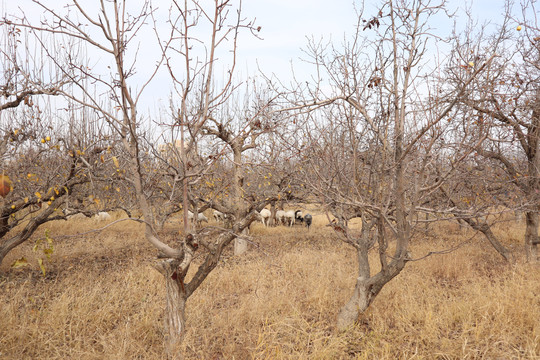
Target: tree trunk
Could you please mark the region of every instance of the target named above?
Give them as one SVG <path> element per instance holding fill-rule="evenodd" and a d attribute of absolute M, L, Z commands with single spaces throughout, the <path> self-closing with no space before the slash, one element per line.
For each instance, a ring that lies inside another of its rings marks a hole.
<path fill-rule="evenodd" d="M 18 234 L 9 239 L 5 240 L 1 239 L 2 241 L 0 245 L 0 265 L 1 265 L 5 257 L 11 251 L 16 247 L 27 241 L 42 224 L 49 221 L 49 217 L 53 214 L 55 208 L 60 204 L 63 199 L 59 198 L 60 200 L 57 199 L 52 205 L 45 209 L 40 212 L 37 216 L 33 218 L 26 224 L 22 230 L 18 231 Z M 2 216 L 6 217 L 7 215 L 3 214 Z"/>
<path fill-rule="evenodd" d="M 473 221 L 474 220 L 467 218 L 461 219 L 475 230 L 482 232 L 487 239 L 496 251 L 507 261 L 512 261 L 510 253 L 498 240 L 491 230 L 491 227 L 485 222 L 481 223 Z"/>
<path fill-rule="evenodd" d="M 525 215 L 526 226 L 525 239 L 525 246 L 526 256 L 528 261 L 539 261 L 538 246 L 539 242 L 538 235 L 539 216 L 538 195 L 540 188 L 540 155 L 539 151 L 540 139 L 540 90 L 537 89 L 534 104 L 532 108 L 533 110 L 530 127 L 528 128 L 527 139 L 529 148 L 525 149 L 528 157 L 528 187 L 527 192 L 534 204 L 532 208 L 527 211 Z"/>
<path fill-rule="evenodd" d="M 510 262 L 512 259 L 510 255 L 510 252 L 501 244 L 493 233 L 490 227 L 486 227 L 485 229 L 481 226 L 480 230 L 485 236 L 496 251 L 506 260 Z"/>
<path fill-rule="evenodd" d="M 268 226 L 276 226 L 276 220 L 275 222 L 276 217 L 276 213 L 277 211 L 276 206 L 276 202 L 274 201 L 272 201 L 270 211 L 271 211 L 271 215 Z"/>
<path fill-rule="evenodd" d="M 347 303 L 341 308 L 337 318 L 337 328 L 340 330 L 345 330 L 353 325 L 354 325 L 360 314 L 366 310 L 372 301 L 372 297 L 369 288 L 368 279 L 362 277 L 358 277 L 356 283 L 355 288 L 351 297 Z"/>
<path fill-rule="evenodd" d="M 526 252 L 527 260 L 532 261 L 538 260 L 538 245 L 539 243 L 538 234 L 539 216 L 537 212 L 528 211 L 526 214 L 526 218 L 525 247 Z"/>
<path fill-rule="evenodd" d="M 240 219 L 244 213 L 245 207 L 243 196 L 243 186 L 244 176 L 243 172 L 242 159 L 241 146 L 237 144 L 232 146 L 233 150 L 234 168 L 234 174 L 233 195 L 235 212 L 236 220 Z M 234 255 L 241 255 L 247 251 L 247 241 L 240 238 L 236 238 L 234 242 Z M 246 228 L 241 234 L 248 234 L 248 230 Z"/>
<path fill-rule="evenodd" d="M 167 260 L 156 265 L 156 267 L 165 278 L 166 284 L 166 307 L 164 319 L 165 337 L 165 350 L 169 359 L 181 359 L 180 348 L 185 332 L 186 325 L 185 308 L 187 297 L 184 284 L 178 268 L 179 262 L 175 261 Z"/>
<path fill-rule="evenodd" d="M 29 238 L 27 237 L 26 237 L 21 234 L 19 234 L 4 242 L 0 245 L 0 265 L 1 265 L 4 259 L 10 251 L 27 240 Z"/>
<path fill-rule="evenodd" d="M 247 251 L 247 242 L 245 239 L 237 238 L 236 238 L 234 242 L 234 255 L 241 255 Z M 243 233 L 247 232 L 244 229 Z"/>
<path fill-rule="evenodd" d="M 337 328 L 340 330 L 344 330 L 355 324 L 360 314 L 366 310 L 373 300 L 373 295 L 370 290 L 369 278 L 370 276 L 370 268 L 368 254 L 368 248 L 366 240 L 369 235 L 369 231 L 367 228 L 366 223 L 363 219 L 362 236 L 363 234 L 361 241 L 365 242 L 357 248 L 358 266 L 359 275 L 356 282 L 355 288 L 351 297 L 347 303 L 341 308 L 337 318 Z"/>
<path fill-rule="evenodd" d="M 508 261 L 512 261 L 510 252 L 501 244 L 491 230 L 490 225 L 484 219 L 481 223 L 480 220 L 475 221 L 472 219 L 466 217 L 462 219 L 459 219 L 467 224 L 476 231 L 482 232 L 493 247 L 504 259 Z M 452 204 L 454 206 L 459 208 L 458 203 L 447 193 L 443 187 L 439 188 L 445 196 Z"/>

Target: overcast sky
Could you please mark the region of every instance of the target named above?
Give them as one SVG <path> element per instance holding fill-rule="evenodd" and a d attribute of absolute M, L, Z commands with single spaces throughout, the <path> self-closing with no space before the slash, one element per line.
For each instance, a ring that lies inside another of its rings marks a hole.
<path fill-rule="evenodd" d="M 308 37 L 313 37 L 317 40 L 323 38 L 327 41 L 341 42 L 345 36 L 351 36 L 354 32 L 357 18 L 354 4 L 359 4 L 356 0 L 243 0 L 242 10 L 245 17 L 249 19 L 256 19 L 256 24 L 261 27 L 260 35 L 261 41 L 245 33 L 240 37 L 237 70 L 241 77 L 255 73 L 258 65 L 267 74 L 275 74 L 284 79 L 290 76 L 291 61 L 297 69 L 305 68 L 298 58 L 304 57 L 300 49 L 306 47 Z M 481 22 L 491 20 L 497 23 L 504 9 L 504 0 L 473 0 L 472 2 L 458 1 L 449 1 L 449 10 L 456 10 L 459 6 L 458 21 L 465 21 L 463 10 L 468 4 L 472 6 L 473 16 L 477 17 Z M 0 0 L 2 12 L 15 13 L 17 7 L 24 9 L 28 16 L 40 16 L 40 12 L 32 14 L 34 8 L 29 0 Z M 450 34 L 451 20 L 431 23 L 432 27 L 438 27 L 442 34 Z M 58 7 L 63 0 L 43 0 L 52 7 Z M 138 54 L 142 58 L 153 55 L 144 49 Z M 166 0 L 153 0 L 154 4 L 169 4 Z M 371 9 L 365 11 L 365 17 L 373 15 L 375 11 Z M 152 96 L 156 95 L 157 89 L 164 90 L 164 86 L 158 86 L 152 92 Z M 168 95 L 166 89 L 162 96 L 166 104 Z M 380 4 L 380 1 L 366 1 L 372 4 Z M 86 0 L 81 2 L 84 6 L 88 4 Z M 96 63 L 101 60 L 95 59 Z"/>
<path fill-rule="evenodd" d="M 290 62 L 299 63 L 298 58 L 303 56 L 300 49 L 305 48 L 307 43 L 306 38 L 312 36 L 316 39 L 324 38 L 336 42 L 341 42 L 344 36 L 350 36 L 354 33 L 357 16 L 354 3 L 358 5 L 359 1 L 347 0 L 250 0 L 244 1 L 243 10 L 248 18 L 256 18 L 256 22 L 262 27 L 261 36 L 264 40 L 247 39 L 240 44 L 240 53 L 246 64 L 251 67 L 257 60 L 263 69 L 269 72 L 288 73 Z M 478 18 L 480 22 L 487 21 L 497 22 L 504 10 L 504 0 L 476 0 L 470 1 L 449 1 L 449 10 L 455 10 L 459 9 L 457 21 L 462 23 L 466 20 L 463 11 L 468 6 L 472 6 L 473 16 Z M 439 28 L 442 34 L 450 34 L 452 21 L 431 22 L 432 27 Z M 376 12 L 366 9 L 364 17 L 372 16 Z M 367 1 L 367 3 L 377 4 L 381 1 Z"/>

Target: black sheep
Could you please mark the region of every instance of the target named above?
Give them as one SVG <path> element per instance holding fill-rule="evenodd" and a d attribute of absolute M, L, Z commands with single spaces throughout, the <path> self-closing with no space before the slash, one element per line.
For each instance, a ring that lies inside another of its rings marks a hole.
<path fill-rule="evenodd" d="M 310 214 L 306 214 L 303 219 L 305 223 L 308 228 L 308 231 L 312 223 L 312 215 Z"/>

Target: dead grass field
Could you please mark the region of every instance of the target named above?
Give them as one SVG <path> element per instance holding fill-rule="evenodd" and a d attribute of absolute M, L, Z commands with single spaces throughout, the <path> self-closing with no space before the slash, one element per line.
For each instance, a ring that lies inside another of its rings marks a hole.
<path fill-rule="evenodd" d="M 356 270 L 355 252 L 335 239 L 322 216 L 316 216 L 313 229 L 279 227 L 266 229 L 259 224 L 252 226 L 253 241 L 257 243 L 245 256 L 233 257 L 229 249 L 220 265 L 188 302 L 187 316 L 189 328 L 183 346 L 186 359 L 540 359 L 540 266 L 526 263 L 521 258 L 523 226 L 515 223 L 503 223 L 496 230 L 506 246 L 513 247 L 518 257 L 515 265 L 505 264 L 480 235 L 450 254 L 431 256 L 423 260 L 411 262 L 399 276 L 386 286 L 356 327 L 344 332 L 335 331 L 334 322 L 337 313 L 352 291 Z M 161 276 L 151 265 L 156 252 L 144 241 L 140 225 L 123 222 L 101 232 L 66 239 L 60 236 L 90 229 L 94 225 L 90 219 L 50 224 L 46 226 L 55 240 L 55 251 L 46 276 L 42 276 L 29 243 L 17 248 L 5 261 L 0 271 L 0 359 L 163 359 L 162 328 L 164 285 Z M 460 230 L 456 224 L 433 225 L 426 234 L 419 234 L 412 243 L 413 257 L 418 258 L 431 251 L 443 250 L 472 237 L 472 232 Z M 21 256 L 26 256 L 32 266 L 20 269 L 9 269 L 9 263 Z M 175 224 L 166 227 L 166 237 L 174 242 Z M 43 236 L 43 229 L 35 237 Z"/>

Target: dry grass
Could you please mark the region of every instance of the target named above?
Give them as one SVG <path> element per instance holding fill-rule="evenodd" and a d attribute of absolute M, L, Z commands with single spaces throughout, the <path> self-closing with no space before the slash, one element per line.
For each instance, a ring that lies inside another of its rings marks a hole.
<path fill-rule="evenodd" d="M 518 259 L 516 265 L 505 265 L 497 254 L 479 237 L 449 254 L 432 256 L 409 264 L 400 276 L 386 286 L 356 327 L 341 333 L 334 328 L 335 316 L 352 291 L 356 268 L 355 254 L 351 248 L 334 240 L 323 216 L 316 216 L 312 230 L 308 232 L 305 228 L 265 228 L 258 224 L 253 227 L 253 236 L 258 245 L 243 257 L 234 257 L 227 251 L 223 261 L 188 302 L 188 331 L 183 345 L 186 358 L 193 359 L 540 359 L 540 268 Z M 161 275 L 150 266 L 155 253 L 142 237 L 140 225 L 122 222 L 100 233 L 61 239 L 60 235 L 92 228 L 92 220 L 47 225 L 56 241 L 56 249 L 46 277 L 42 276 L 37 265 L 17 270 L 9 270 L 8 265 L 16 258 L 24 255 L 31 261 L 34 256 L 29 243 L 19 247 L 5 261 L 0 272 L 0 359 L 163 359 L 162 334 L 163 298 L 164 290 Z M 429 236 L 421 235 L 412 243 L 413 257 L 419 257 L 433 250 L 442 250 L 471 237 L 472 232 L 462 232 L 456 224 L 445 224 L 430 229 Z M 514 246 L 517 253 L 521 251 L 522 226 L 510 222 L 502 224 L 495 229 L 507 246 Z M 169 227 L 167 236 L 173 242 L 174 229 Z"/>

